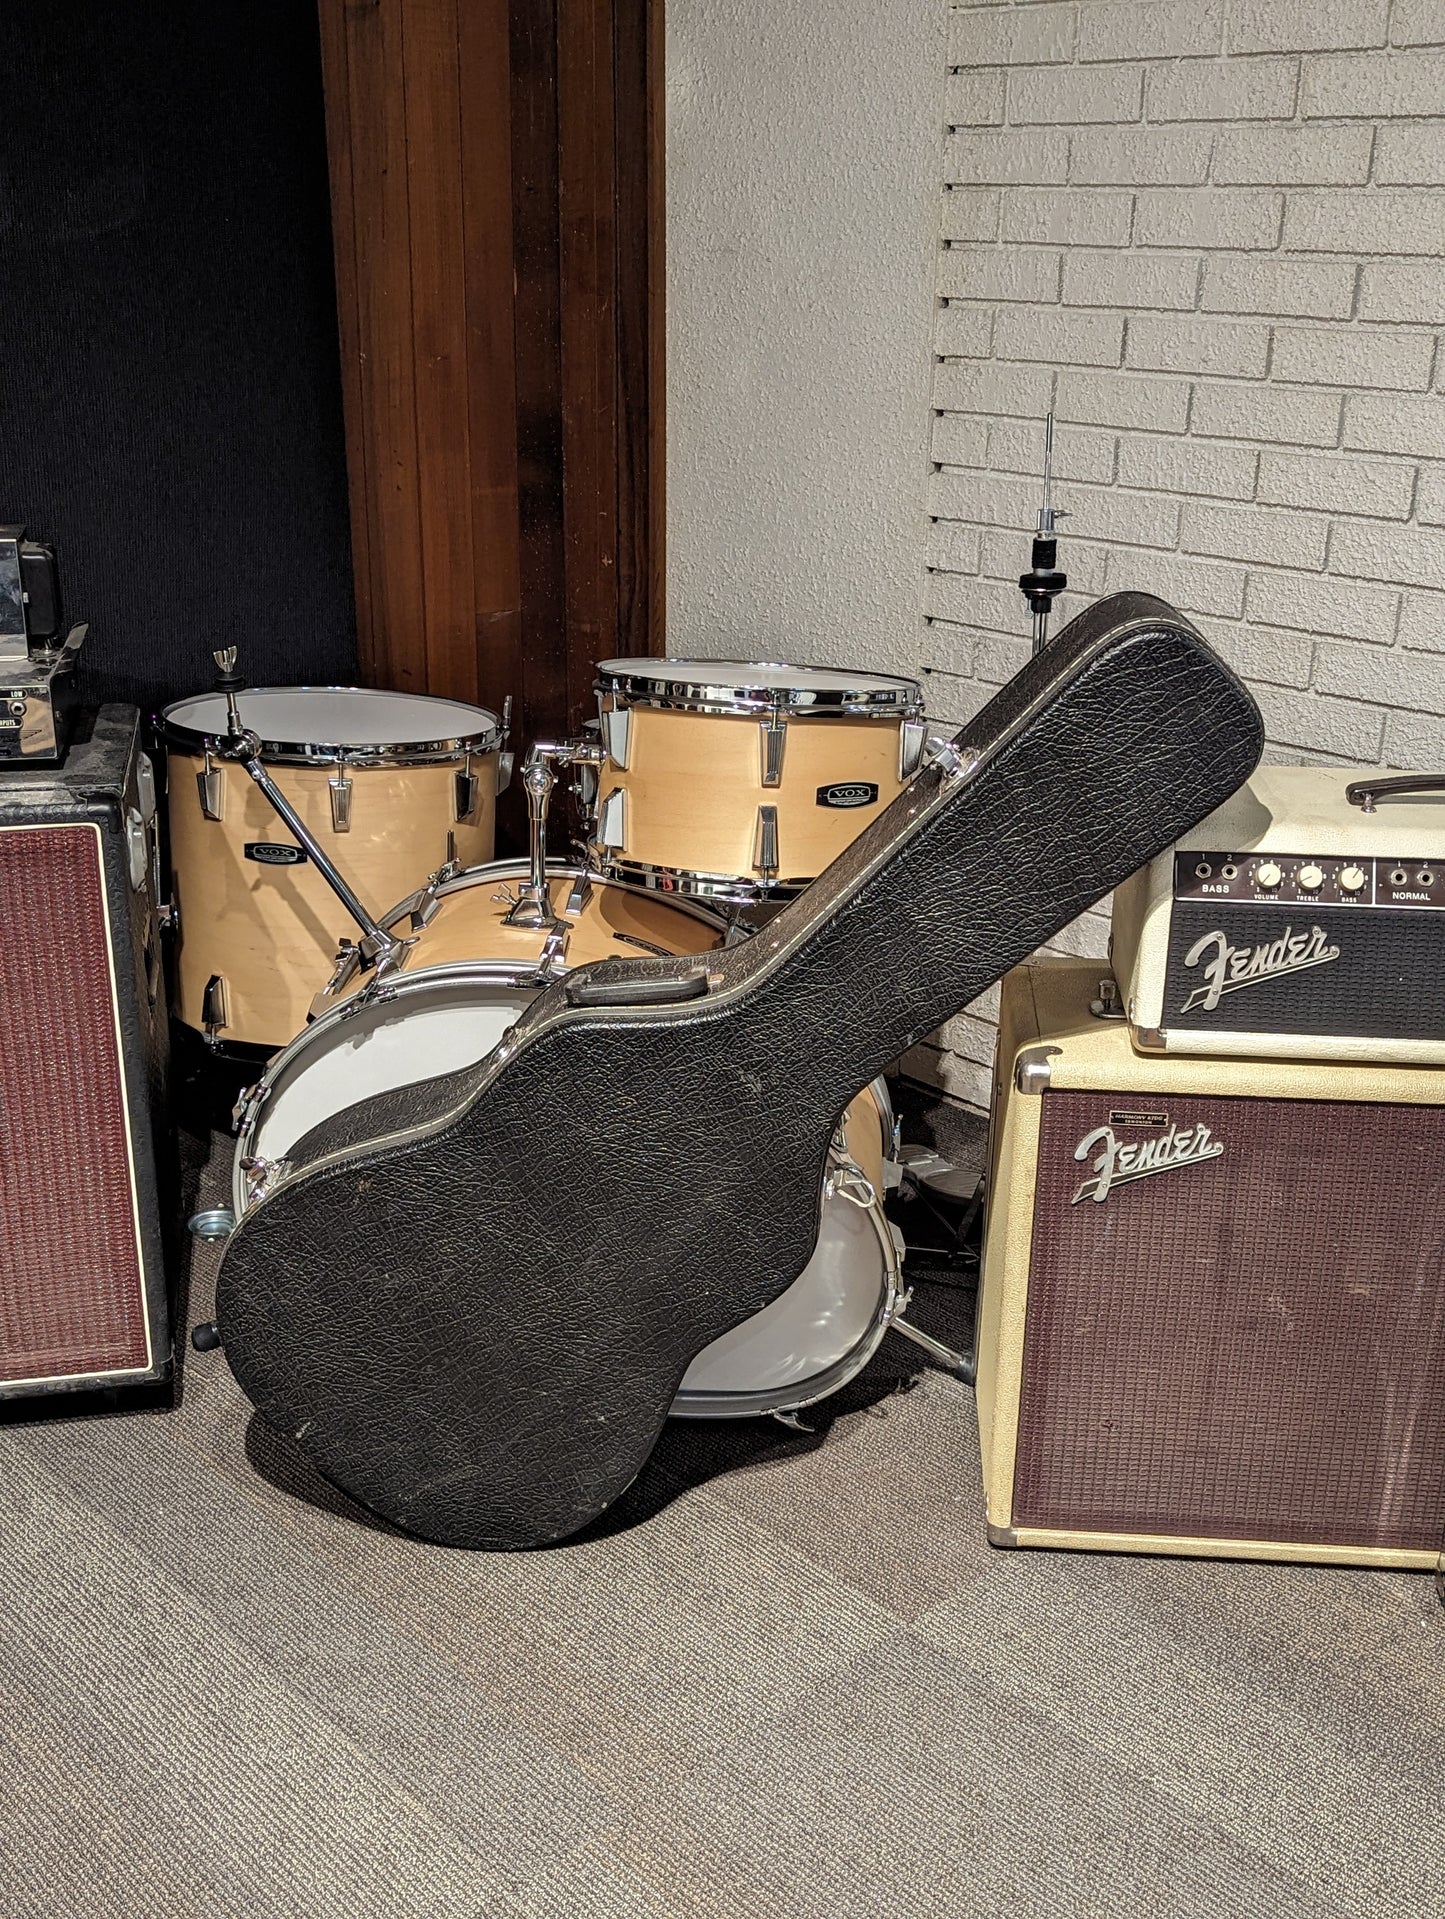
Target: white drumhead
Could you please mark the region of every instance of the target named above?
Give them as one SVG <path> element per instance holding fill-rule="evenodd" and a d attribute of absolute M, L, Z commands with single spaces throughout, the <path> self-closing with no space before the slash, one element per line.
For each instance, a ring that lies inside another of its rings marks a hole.
<path fill-rule="evenodd" d="M 237 698 L 242 722 L 269 746 L 297 751 L 305 747 L 378 749 L 386 747 L 418 747 L 490 735 L 500 727 L 496 715 L 485 709 L 446 699 L 364 688 L 328 687 L 267 687 L 242 689 Z M 224 735 L 228 729 L 226 700 L 222 694 L 213 692 L 177 701 L 164 710 L 168 727 L 211 736 Z"/>
<path fill-rule="evenodd" d="M 687 1403 L 704 1395 L 775 1396 L 797 1390 L 796 1404 L 807 1403 L 806 1386 L 862 1349 L 874 1335 L 887 1290 L 888 1272 L 877 1220 L 872 1210 L 837 1196 L 824 1200 L 819 1238 L 812 1259 L 797 1280 L 776 1300 L 705 1348 L 687 1369 L 672 1408 L 676 1415 L 705 1410 Z M 738 1411 L 767 1410 L 746 1405 Z"/>
<path fill-rule="evenodd" d="M 796 692 L 804 704 L 809 694 L 825 697 L 845 690 L 859 695 L 919 693 L 919 683 L 905 677 L 849 669 L 766 661 L 636 656 L 598 662 L 598 673 L 602 678 L 647 683 L 660 687 L 732 688 L 763 692 Z"/>
<path fill-rule="evenodd" d="M 269 1090 L 254 1119 L 242 1124 L 234 1185 L 238 1217 L 247 1204 L 246 1181 L 239 1165 L 241 1158 L 282 1159 L 301 1137 L 323 1121 L 372 1095 L 432 1079 L 477 1063 L 491 1052 L 534 995 L 525 987 L 465 980 L 441 972 L 401 983 L 394 998 L 364 1003 L 353 1013 L 341 1006 L 307 1029 L 270 1064 L 261 1084 Z"/>

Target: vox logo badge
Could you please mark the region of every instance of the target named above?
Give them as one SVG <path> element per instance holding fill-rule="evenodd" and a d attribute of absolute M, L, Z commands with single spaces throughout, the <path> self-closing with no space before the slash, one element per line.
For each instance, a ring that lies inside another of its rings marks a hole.
<path fill-rule="evenodd" d="M 293 866 L 305 863 L 307 856 L 303 848 L 293 843 L 251 842 L 244 844 L 244 855 L 246 859 L 273 866 Z"/>
<path fill-rule="evenodd" d="M 816 803 L 820 806 L 835 809 L 852 809 L 877 803 L 879 788 L 876 783 L 860 782 L 840 782 L 817 788 Z"/>

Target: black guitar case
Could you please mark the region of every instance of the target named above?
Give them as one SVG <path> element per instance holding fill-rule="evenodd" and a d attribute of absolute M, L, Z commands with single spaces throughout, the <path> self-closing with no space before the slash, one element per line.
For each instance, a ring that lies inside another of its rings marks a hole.
<path fill-rule="evenodd" d="M 814 1252 L 828 1138 L 848 1102 L 880 1070 L 1221 802 L 1257 765 L 1262 729 L 1252 698 L 1179 615 L 1157 599 L 1127 594 L 1094 605 L 1063 630 L 811 887 L 749 941 L 698 960 L 606 959 L 545 990 L 489 1060 L 448 1077 L 374 1098 L 319 1126 L 292 1150 L 289 1174 L 244 1219 L 226 1248 L 217 1311 L 228 1362 L 265 1419 L 297 1441 L 331 1481 L 394 1524 L 429 1539 L 471 1547 L 522 1548 L 559 1540 L 591 1521 L 628 1485 L 652 1449 L 684 1370 L 702 1347 L 780 1295 Z"/>

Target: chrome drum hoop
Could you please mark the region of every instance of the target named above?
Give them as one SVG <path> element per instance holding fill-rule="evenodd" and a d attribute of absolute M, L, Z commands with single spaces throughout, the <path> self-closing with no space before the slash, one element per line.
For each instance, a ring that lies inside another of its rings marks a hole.
<path fill-rule="evenodd" d="M 627 670 L 637 663 L 620 659 L 598 662 L 595 690 L 601 699 L 609 697 L 620 704 L 689 712 L 752 716 L 776 712 L 794 720 L 843 717 L 889 721 L 921 717 L 924 708 L 922 683 L 906 677 L 858 671 L 851 684 L 849 668 L 809 668 L 796 663 L 768 661 L 707 661 L 680 659 L 658 662 L 681 670 L 665 677 Z M 819 686 L 750 684 L 746 677 L 749 667 L 774 672 L 818 673 L 833 676 Z"/>
<path fill-rule="evenodd" d="M 466 868 L 437 887 L 436 898 L 441 899 L 475 885 L 510 879 L 524 879 L 530 876 L 530 865 L 526 859 L 508 859 Z M 601 867 L 549 860 L 547 864 L 548 879 L 561 883 L 584 878 L 593 886 L 621 886 L 636 890 L 632 882 Z M 711 910 L 697 898 L 681 894 L 675 897 L 659 886 L 656 891 L 681 912 L 720 933 L 728 933 L 732 924 L 727 918 Z M 411 909 L 408 901 L 393 909 L 380 923 L 388 929 Z M 555 969 L 549 977 L 559 976 L 562 969 Z"/>
<path fill-rule="evenodd" d="M 820 1402 L 848 1385 L 869 1363 L 901 1310 L 903 1252 L 884 1213 L 879 1197 L 866 1208 L 883 1256 L 884 1267 L 879 1302 L 868 1330 L 846 1355 L 809 1378 L 786 1387 L 750 1392 L 694 1391 L 677 1393 L 669 1410 L 669 1417 L 692 1419 L 732 1419 L 795 1412 Z"/>
<path fill-rule="evenodd" d="M 472 755 L 482 757 L 501 748 L 503 733 L 501 718 L 484 707 L 472 708 L 490 723 L 477 732 L 440 739 L 356 745 L 262 739 L 259 756 L 264 764 L 388 768 L 452 763 Z M 182 725 L 170 717 L 178 710 L 194 704 L 198 696 L 192 695 L 166 705 L 157 717 L 157 731 L 168 750 L 196 754 L 210 752 L 219 756 L 230 735 Z M 283 689 L 253 686 L 237 690 L 238 702 L 259 694 L 278 691 L 346 693 L 372 690 L 351 686 L 330 685 L 322 687 L 301 686 Z"/>
<path fill-rule="evenodd" d="M 238 1221 L 257 1201 L 251 1194 L 242 1163 L 254 1157 L 257 1131 L 266 1103 L 285 1081 L 292 1067 L 367 1009 L 434 992 L 450 984 L 473 983 L 516 991 L 530 1001 L 548 984 L 536 968 L 499 960 L 479 961 L 425 967 L 412 974 L 397 973 L 378 983 L 370 998 L 358 993 L 336 1003 L 268 1059 L 260 1079 L 239 1097 L 235 1114 L 236 1145 L 232 1173 L 233 1212 Z"/>

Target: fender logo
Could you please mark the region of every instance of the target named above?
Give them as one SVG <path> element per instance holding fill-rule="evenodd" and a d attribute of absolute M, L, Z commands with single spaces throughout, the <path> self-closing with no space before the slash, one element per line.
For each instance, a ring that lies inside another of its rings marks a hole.
<path fill-rule="evenodd" d="M 1082 1180 L 1070 1204 L 1089 1199 L 1102 1204 L 1114 1187 L 1151 1175 L 1188 1166 L 1219 1157 L 1224 1153 L 1224 1143 L 1212 1137 L 1208 1126 L 1200 1123 L 1182 1128 L 1172 1124 L 1164 1135 L 1131 1143 L 1120 1142 L 1111 1125 L 1097 1127 L 1078 1142 L 1073 1155 L 1077 1161 L 1087 1161 L 1095 1148 L 1099 1149 L 1092 1162 L 1092 1176 Z"/>
<path fill-rule="evenodd" d="M 1191 990 L 1180 1009 L 1184 1014 L 1198 1007 L 1207 1012 L 1217 1008 L 1222 995 L 1336 960 L 1340 955 L 1340 947 L 1328 943 L 1324 930 L 1315 924 L 1307 933 L 1296 933 L 1288 925 L 1274 941 L 1250 948 L 1230 945 L 1223 930 L 1214 930 L 1198 939 L 1183 959 L 1186 969 L 1203 964 L 1205 984 Z"/>

